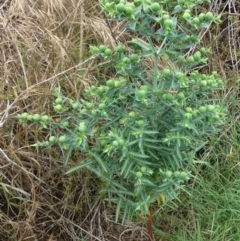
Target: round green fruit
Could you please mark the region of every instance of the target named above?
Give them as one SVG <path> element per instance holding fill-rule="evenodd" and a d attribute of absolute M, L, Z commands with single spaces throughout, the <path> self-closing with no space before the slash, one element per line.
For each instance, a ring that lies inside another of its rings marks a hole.
<path fill-rule="evenodd" d="M 144 165 L 143 167 L 141 167 L 140 171 L 143 173 L 145 173 L 147 169 Z"/>
<path fill-rule="evenodd" d="M 112 54 L 112 50 L 109 48 L 107 48 L 104 52 L 104 53 L 106 56 L 110 56 Z"/>
<path fill-rule="evenodd" d="M 199 111 L 195 110 L 192 112 L 192 115 L 195 119 L 198 115 L 198 112 Z"/>
<path fill-rule="evenodd" d="M 189 20 L 190 20 L 191 16 L 190 12 L 189 11 L 185 11 L 182 17 L 184 18 L 182 19 Z"/>
<path fill-rule="evenodd" d="M 179 177 L 180 173 L 179 171 L 175 171 L 174 174 L 175 177 Z"/>
<path fill-rule="evenodd" d="M 207 109 L 209 112 L 213 112 L 215 109 L 216 108 L 215 105 L 209 105 L 208 104 Z"/>
<path fill-rule="evenodd" d="M 66 136 L 62 135 L 64 136 L 60 136 L 59 139 L 60 144 L 61 143 L 65 143 L 67 139 Z"/>
<path fill-rule="evenodd" d="M 154 4 L 153 2 L 150 6 L 150 8 L 151 8 L 153 12 L 158 12 L 161 8 L 160 9 L 160 4 L 156 2 Z"/>
<path fill-rule="evenodd" d="M 204 47 L 203 46 L 200 50 L 201 54 L 204 55 L 207 53 L 207 49 Z"/>
<path fill-rule="evenodd" d="M 33 116 L 32 115 L 28 115 L 27 118 L 28 121 L 32 121 L 33 120 Z"/>
<path fill-rule="evenodd" d="M 200 21 L 200 22 L 204 22 L 205 20 L 205 13 L 200 13 L 198 17 Z"/>
<path fill-rule="evenodd" d="M 63 101 L 61 97 L 58 97 L 55 101 L 56 104 L 62 104 L 63 102 Z"/>
<path fill-rule="evenodd" d="M 99 106 L 100 111 L 101 110 L 105 110 L 106 108 L 106 104 L 104 103 L 100 103 Z"/>
<path fill-rule="evenodd" d="M 143 172 L 138 171 L 137 173 L 136 171 L 136 176 L 137 178 L 141 178 L 143 174 L 141 173 Z"/>
<path fill-rule="evenodd" d="M 175 71 L 175 75 L 176 79 L 180 80 L 184 78 L 186 76 L 181 72 L 177 71 L 176 73 Z"/>
<path fill-rule="evenodd" d="M 85 133 L 87 129 L 87 128 L 84 122 L 82 122 L 79 124 L 78 131 L 79 131 L 83 133 Z"/>
<path fill-rule="evenodd" d="M 54 106 L 55 111 L 60 112 L 61 112 L 63 108 L 61 104 L 58 104 Z"/>
<path fill-rule="evenodd" d="M 26 113 L 22 113 L 21 116 L 22 120 L 27 120 L 27 118 L 29 114 L 25 112 Z"/>
<path fill-rule="evenodd" d="M 177 94 L 177 98 L 181 100 L 185 99 L 185 97 L 184 93 L 181 92 Z"/>
<path fill-rule="evenodd" d="M 152 3 L 151 0 L 144 0 L 144 4 L 145 3 L 149 5 Z"/>
<path fill-rule="evenodd" d="M 114 87 L 114 80 L 113 79 L 109 79 L 106 83 L 108 87 Z"/>
<path fill-rule="evenodd" d="M 100 45 L 99 48 L 100 52 L 102 52 L 103 53 L 106 49 L 107 47 L 104 45 Z"/>
<path fill-rule="evenodd" d="M 195 61 L 200 61 L 201 59 L 201 53 L 202 52 L 198 51 L 194 53 L 193 57 Z"/>
<path fill-rule="evenodd" d="M 117 88 L 121 86 L 121 82 L 119 80 L 115 80 L 114 83 L 114 87 Z"/>
<path fill-rule="evenodd" d="M 93 106 L 93 104 L 89 102 L 87 104 L 86 102 L 86 107 L 87 109 L 91 109 Z"/>
<path fill-rule="evenodd" d="M 192 113 L 185 113 L 184 116 L 186 119 L 191 119 L 192 117 Z"/>
<path fill-rule="evenodd" d="M 181 172 L 179 175 L 180 178 L 184 180 L 186 180 L 188 178 L 188 174 L 185 172 Z"/>
<path fill-rule="evenodd" d="M 92 110 L 91 113 L 93 116 L 97 116 L 97 114 L 98 114 L 96 110 Z"/>
<path fill-rule="evenodd" d="M 124 64 L 130 64 L 130 59 L 128 57 L 124 57 L 122 60 Z"/>
<path fill-rule="evenodd" d="M 146 85 L 141 85 L 140 88 L 140 90 L 146 90 L 147 92 L 148 86 Z"/>
<path fill-rule="evenodd" d="M 116 5 L 116 9 L 119 13 L 123 13 L 125 10 L 125 5 L 122 3 L 120 3 Z"/>
<path fill-rule="evenodd" d="M 125 9 L 125 13 L 127 16 L 131 16 L 133 13 L 133 8 L 129 6 L 128 5 Z"/>
<path fill-rule="evenodd" d="M 105 92 L 105 86 L 102 85 L 98 87 L 97 92 L 97 93 L 102 94 Z"/>
<path fill-rule="evenodd" d="M 84 108 L 82 109 L 81 110 L 81 114 L 84 115 L 88 113 L 88 110 Z"/>
<path fill-rule="evenodd" d="M 118 141 L 117 142 L 116 140 L 112 142 L 113 146 L 118 146 L 118 144 L 119 146 Z"/>
<path fill-rule="evenodd" d="M 170 29 L 174 27 L 174 22 L 170 19 L 165 19 L 163 24 L 165 28 Z"/>
<path fill-rule="evenodd" d="M 78 110 L 79 106 L 80 105 L 76 102 L 72 103 L 71 102 L 71 106 L 73 110 Z"/>
<path fill-rule="evenodd" d="M 139 56 L 136 54 L 131 54 L 129 57 L 129 59 L 133 62 L 135 62 L 139 61 Z"/>
<path fill-rule="evenodd" d="M 121 45 L 118 45 L 116 48 L 116 52 L 121 53 L 123 53 L 125 51 L 125 47 Z"/>
<path fill-rule="evenodd" d="M 122 139 L 119 139 L 118 142 L 119 146 L 123 146 L 125 143 L 126 142 Z"/>
<path fill-rule="evenodd" d="M 141 5 L 142 4 L 142 0 L 134 0 L 134 5 L 137 7 Z"/>
<path fill-rule="evenodd" d="M 169 76 L 171 74 L 171 70 L 169 69 L 163 69 L 162 73 L 163 73 L 164 76 Z"/>
<path fill-rule="evenodd" d="M 165 175 L 166 175 L 167 178 L 171 178 L 172 176 L 172 171 L 166 171 Z"/>
<path fill-rule="evenodd" d="M 200 83 L 201 88 L 202 87 L 206 87 L 207 85 L 207 81 L 206 80 L 202 80 Z"/>
<path fill-rule="evenodd" d="M 192 22 L 194 23 L 192 24 L 199 25 L 200 23 L 200 21 L 198 17 L 194 17 L 196 18 L 193 18 Z"/>
<path fill-rule="evenodd" d="M 42 121 L 45 122 L 49 121 L 49 117 L 47 115 L 43 115 L 41 118 Z"/>
<path fill-rule="evenodd" d="M 214 19 L 213 13 L 211 12 L 207 12 L 205 15 L 205 19 L 208 21 L 213 21 Z"/>
<path fill-rule="evenodd" d="M 199 112 L 204 114 L 205 112 L 206 114 L 207 108 L 205 106 L 201 106 L 200 108 L 199 106 Z"/>
<path fill-rule="evenodd" d="M 194 110 L 190 107 L 187 107 L 186 110 L 187 113 L 192 113 L 193 111 Z"/>
<path fill-rule="evenodd" d="M 189 56 L 187 59 L 187 63 L 189 63 L 190 64 L 195 62 L 195 60 L 193 56 Z"/>
<path fill-rule="evenodd" d="M 145 98 L 147 93 L 148 92 L 144 89 L 140 89 L 138 93 L 138 96 L 141 98 Z"/>
<path fill-rule="evenodd" d="M 69 127 L 69 123 L 70 122 L 66 121 L 62 123 L 62 126 L 65 128 Z"/>
<path fill-rule="evenodd" d="M 166 95 L 166 99 L 169 101 L 172 101 L 174 98 L 172 94 L 171 93 L 167 93 Z"/>
<path fill-rule="evenodd" d="M 33 121 L 40 121 L 41 119 L 41 118 L 40 114 L 34 114 L 33 117 Z"/>
<path fill-rule="evenodd" d="M 120 84 L 122 85 L 126 84 L 127 81 L 126 78 L 121 77 L 120 79 L 119 77 Z"/>
<path fill-rule="evenodd" d="M 142 120 L 140 120 L 136 122 L 139 127 L 140 127 L 144 126 L 145 122 Z"/>
<path fill-rule="evenodd" d="M 128 116 L 131 118 L 135 118 L 136 115 L 135 112 L 131 111 L 132 112 L 129 112 Z"/>
<path fill-rule="evenodd" d="M 180 63 L 184 63 L 185 61 L 185 59 L 183 55 L 179 55 L 178 58 L 178 62 Z"/>
<path fill-rule="evenodd" d="M 50 136 L 49 138 L 49 142 L 52 143 L 56 142 L 56 139 L 58 139 L 54 136 Z"/>

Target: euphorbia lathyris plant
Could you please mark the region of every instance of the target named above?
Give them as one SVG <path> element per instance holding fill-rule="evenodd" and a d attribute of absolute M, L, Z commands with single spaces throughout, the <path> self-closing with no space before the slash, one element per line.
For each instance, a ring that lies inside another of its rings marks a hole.
<path fill-rule="evenodd" d="M 124 46 L 119 44 L 115 49 L 111 49 L 106 46 L 91 46 L 91 51 L 105 61 L 109 59 L 107 66 L 115 70 L 115 77 L 107 80 L 101 86 L 92 86 L 85 90 L 84 98 L 80 100 L 74 100 L 62 97 L 59 89 L 55 91 L 56 100 L 54 104 L 54 110 L 59 114 L 61 121 L 56 123 L 45 116 L 39 116 L 35 121 L 40 123 L 45 129 L 51 122 L 48 140 L 37 144 L 51 147 L 58 143 L 66 152 L 66 158 L 64 163 L 67 164 L 71 151 L 77 150 L 85 155 L 86 159 L 67 172 L 70 173 L 85 167 L 100 177 L 103 183 L 101 191 L 108 200 L 116 204 L 116 220 L 121 215 L 122 220 L 131 219 L 133 213 L 138 212 L 149 216 L 150 206 L 164 203 L 175 198 L 186 180 L 192 177 L 191 168 L 194 163 L 196 152 L 206 144 L 207 137 L 214 135 L 219 131 L 218 127 L 224 122 L 224 109 L 216 103 L 212 97 L 213 91 L 223 88 L 223 83 L 216 72 L 205 74 L 197 72 L 198 67 L 207 63 L 207 56 L 211 50 L 199 47 L 200 40 L 198 36 L 199 29 L 208 27 L 211 22 L 218 23 L 220 18 L 215 16 L 210 12 L 202 13 L 195 17 L 196 8 L 204 1 L 181 0 L 177 1 L 169 0 L 154 1 L 146 0 L 127 1 L 123 0 L 100 0 L 102 8 L 108 17 L 118 21 L 127 20 L 126 29 L 134 33 L 135 37 Z M 32 120 L 28 114 L 24 113 L 18 117 L 22 121 Z"/>

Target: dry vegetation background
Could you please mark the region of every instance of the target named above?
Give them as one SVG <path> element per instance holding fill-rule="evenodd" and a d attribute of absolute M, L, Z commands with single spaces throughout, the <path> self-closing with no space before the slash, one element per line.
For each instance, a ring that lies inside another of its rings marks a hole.
<path fill-rule="evenodd" d="M 97 0 L 8 0 L 0 2 L 0 112 L 0 240 L 29 241 L 41 240 L 45 241 L 94 240 L 146 240 L 146 232 L 139 222 L 125 225 L 114 223 L 112 214 L 111 207 L 100 199 L 97 192 L 99 181 L 87 172 L 76 173 L 70 176 L 66 176 L 62 163 L 64 153 L 57 149 L 37 151 L 32 145 L 39 139 L 43 139 L 47 133 L 33 128 L 29 129 L 25 126 L 19 125 L 16 118 L 16 114 L 26 112 L 32 114 L 45 112 L 47 115 L 52 113 L 53 88 L 60 86 L 67 97 L 80 98 L 82 89 L 92 83 L 96 84 L 101 80 L 98 76 L 100 67 L 94 58 L 88 54 L 89 45 L 96 45 L 105 44 L 111 47 L 115 46 L 116 42 L 124 42 L 127 35 L 122 28 L 122 23 L 116 25 L 106 20 L 105 16 L 100 14 L 100 8 Z M 235 87 L 236 79 L 239 75 L 240 47 L 240 1 L 215 0 L 204 9 L 210 10 L 217 14 L 222 14 L 223 23 L 219 27 L 213 26 L 210 31 L 201 32 L 204 47 L 212 47 L 213 53 L 207 66 L 205 66 L 205 71 L 217 70 L 228 83 L 226 96 L 231 94 L 231 90 Z M 69 162 L 71 166 L 82 158 L 77 152 Z"/>

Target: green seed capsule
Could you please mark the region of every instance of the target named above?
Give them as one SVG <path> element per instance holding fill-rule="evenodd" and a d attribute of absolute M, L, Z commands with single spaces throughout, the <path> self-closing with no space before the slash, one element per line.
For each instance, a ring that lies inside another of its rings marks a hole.
<path fill-rule="evenodd" d="M 146 123 L 142 120 L 140 120 L 136 122 L 139 127 L 141 127 Z"/>
<path fill-rule="evenodd" d="M 49 121 L 49 117 L 47 115 L 43 115 L 41 118 L 42 121 L 44 122 L 48 122 Z"/>
<path fill-rule="evenodd" d="M 193 56 L 189 56 L 187 59 L 187 63 L 191 63 L 190 64 L 195 62 L 194 57 Z"/>
<path fill-rule="evenodd" d="M 29 114 L 25 112 L 26 113 L 22 113 L 21 116 L 22 120 L 26 120 Z"/>
<path fill-rule="evenodd" d="M 125 13 L 127 16 L 131 16 L 133 13 L 133 8 L 129 6 L 128 5 L 125 9 Z"/>
<path fill-rule="evenodd" d="M 172 171 L 166 171 L 166 173 L 165 174 L 167 178 L 170 178 L 172 175 Z"/>
<path fill-rule="evenodd" d="M 200 23 L 200 21 L 198 17 L 194 17 L 196 18 L 192 18 L 194 19 L 192 20 L 195 25 L 199 25 Z"/>
<path fill-rule="evenodd" d="M 129 112 L 128 116 L 131 118 L 135 118 L 136 115 L 135 112 L 131 111 L 133 112 Z"/>
<path fill-rule="evenodd" d="M 138 93 L 138 96 L 141 98 L 145 98 L 147 93 L 148 92 L 144 89 L 140 89 Z"/>
<path fill-rule="evenodd" d="M 151 8 L 153 12 L 158 12 L 161 8 L 160 9 L 160 4 L 156 2 L 154 4 L 153 2 L 150 6 L 150 8 Z"/>
<path fill-rule="evenodd" d="M 63 108 L 61 104 L 58 104 L 54 106 L 55 111 L 60 112 L 61 112 Z"/>
<path fill-rule="evenodd" d="M 62 104 L 63 102 L 63 101 L 61 97 L 58 97 L 55 101 L 56 104 Z"/>
<path fill-rule="evenodd" d="M 202 80 L 200 83 L 201 88 L 202 87 L 206 87 L 207 85 L 207 81 L 206 80 Z"/>
<path fill-rule="evenodd" d="M 205 106 L 201 106 L 200 108 L 199 106 L 199 112 L 202 113 L 206 113 L 207 109 Z"/>
<path fill-rule="evenodd" d="M 116 5 L 116 10 L 121 13 L 125 11 L 125 5 L 122 3 L 120 3 Z"/>
<path fill-rule="evenodd" d="M 49 142 L 52 143 L 56 142 L 56 139 L 58 139 L 54 136 L 50 136 L 49 138 Z"/>
<path fill-rule="evenodd" d="M 174 22 L 170 19 L 165 19 L 163 24 L 166 29 L 172 29 L 174 26 Z"/>
<path fill-rule="evenodd" d="M 137 178 L 141 178 L 143 174 L 141 173 L 143 172 L 138 171 L 137 173 L 136 171 L 136 176 Z"/>
<path fill-rule="evenodd" d="M 185 172 L 181 172 L 179 175 L 180 178 L 184 180 L 186 180 L 188 176 L 189 175 Z"/>
<path fill-rule="evenodd" d="M 65 143 L 67 139 L 66 136 L 62 135 L 64 136 L 60 136 L 59 139 L 60 144 L 61 143 Z"/>
<path fill-rule="evenodd" d="M 108 48 L 104 51 L 104 53 L 106 56 L 110 56 L 112 54 L 112 50 Z"/>
<path fill-rule="evenodd" d="M 33 116 L 32 115 L 28 115 L 27 118 L 28 121 L 32 121 L 33 120 Z"/>
<path fill-rule="evenodd" d="M 40 114 L 34 114 L 33 116 L 33 120 L 36 121 L 40 121 L 41 119 L 41 118 Z"/>

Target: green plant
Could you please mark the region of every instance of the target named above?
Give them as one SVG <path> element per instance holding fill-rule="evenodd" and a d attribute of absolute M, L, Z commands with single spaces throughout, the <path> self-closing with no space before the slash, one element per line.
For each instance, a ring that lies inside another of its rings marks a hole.
<path fill-rule="evenodd" d="M 171 0 L 157 1 L 138 0 L 133 2 L 113 0 L 101 0 L 102 7 L 109 17 L 118 20 L 127 20 L 126 28 L 137 36 L 128 42 L 126 46 L 118 46 L 112 50 L 105 46 L 91 46 L 91 51 L 109 64 L 105 68 L 110 67 L 115 70 L 115 77 L 108 80 L 100 86 L 92 86 L 84 91 L 84 97 L 80 100 L 73 100 L 62 95 L 59 89 L 54 90 L 56 99 L 53 105 L 55 112 L 59 114 L 60 121 L 54 121 L 44 115 L 32 116 L 25 113 L 18 116 L 21 122 L 31 121 L 36 122 L 43 128 L 49 128 L 48 140 L 35 144 L 51 148 L 56 143 L 67 152 L 64 163 L 66 165 L 73 150 L 79 151 L 85 155 L 85 159 L 69 170 L 68 174 L 86 167 L 102 179 L 102 195 L 110 201 L 116 204 L 116 221 L 123 210 L 122 220 L 131 219 L 134 213 L 138 212 L 149 216 L 148 222 L 151 223 L 151 206 L 157 206 L 175 198 L 186 180 L 192 177 L 191 170 L 194 163 L 196 152 L 206 144 L 207 137 L 211 136 L 219 131 L 218 127 L 224 123 L 225 109 L 216 103 L 212 96 L 213 91 L 224 87 L 223 82 L 216 72 L 208 74 L 203 74 L 193 69 L 200 65 L 207 63 L 207 56 L 210 50 L 198 46 L 200 42 L 198 35 L 199 29 L 208 27 L 211 22 L 219 23 L 219 18 L 208 13 L 203 16 L 194 16 L 194 9 L 205 1 L 180 1 L 176 2 Z M 199 49 L 194 53 L 187 50 L 192 49 Z"/>

